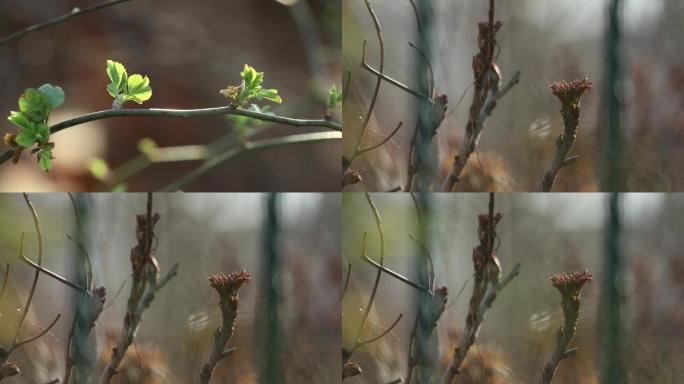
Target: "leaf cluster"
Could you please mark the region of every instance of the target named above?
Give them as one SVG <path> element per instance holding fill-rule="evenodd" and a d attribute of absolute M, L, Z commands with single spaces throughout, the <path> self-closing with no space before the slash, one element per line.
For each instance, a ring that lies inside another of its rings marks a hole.
<path fill-rule="evenodd" d="M 106 88 L 109 94 L 114 97 L 113 108 L 121 108 L 125 102 L 132 101 L 141 104 L 151 98 L 152 94 L 152 89 L 150 85 L 149 77 L 138 74 L 128 75 L 125 67 L 122 63 L 111 60 L 107 60 L 107 66 L 106 71 L 110 81 Z"/>
<path fill-rule="evenodd" d="M 329 95 L 328 100 L 326 107 L 328 111 L 331 111 L 335 109 L 339 103 L 341 103 L 343 97 L 342 95 L 342 91 L 337 89 L 338 88 L 334 85 L 333 84 L 329 91 Z"/>
<path fill-rule="evenodd" d="M 19 111 L 11 111 L 7 119 L 21 129 L 16 135 L 12 134 L 5 135 L 5 143 L 15 151 L 14 161 L 16 162 L 23 149 L 29 148 L 37 143 L 37 147 L 31 151 L 37 154 L 38 164 L 43 171 L 50 171 L 52 164 L 52 151 L 55 145 L 50 142 L 50 130 L 47 122 L 51 112 L 64 103 L 65 97 L 64 91 L 60 87 L 49 84 L 45 84 L 37 89 L 29 88 L 23 92 L 18 101 Z"/>
<path fill-rule="evenodd" d="M 264 89 L 262 85 L 263 84 L 264 72 L 258 72 L 251 66 L 245 64 L 243 70 L 240 74 L 242 81 L 240 85 L 236 86 L 229 86 L 219 92 L 231 100 L 231 105 L 237 108 L 246 106 L 251 99 L 264 100 L 268 100 L 277 103 L 282 103 L 282 99 L 278 94 L 278 89 Z"/>

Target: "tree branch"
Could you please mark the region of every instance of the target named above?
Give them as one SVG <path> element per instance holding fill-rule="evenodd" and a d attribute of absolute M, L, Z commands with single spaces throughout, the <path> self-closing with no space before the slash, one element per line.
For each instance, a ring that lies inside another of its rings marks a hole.
<path fill-rule="evenodd" d="M 218 107 L 198 109 L 161 109 L 157 108 L 143 109 L 110 109 L 91 113 L 77 117 L 55 124 L 50 127 L 51 134 L 55 133 L 68 128 L 89 122 L 104 119 L 118 117 L 143 116 L 150 117 L 165 117 L 188 118 L 202 116 L 227 115 L 234 115 L 247 117 L 263 121 L 299 127 L 320 127 L 327 128 L 341 133 L 342 129 L 342 125 L 332 120 L 320 119 L 315 120 L 300 119 L 285 117 L 247 110 L 230 106 Z M 14 150 L 9 150 L 0 156 L 0 165 L 11 159 L 14 154 Z"/>
<path fill-rule="evenodd" d="M 66 21 L 72 18 L 92 12 L 108 7 L 129 1 L 131 0 L 112 0 L 93 6 L 81 9 L 77 7 L 73 8 L 71 12 L 62 15 L 41 23 L 33 25 L 13 33 L 4 37 L 0 38 L 0 46 L 5 44 L 10 41 L 14 40 L 28 33 L 43 29 Z"/>
<path fill-rule="evenodd" d="M 493 90 L 490 92 L 476 88 L 473 97 L 473 102 L 470 109 L 470 115 L 463 141 L 459 153 L 454 159 L 452 168 L 442 184 L 441 192 L 450 192 L 459 180 L 470 156 L 476 149 L 480 136 L 484 129 L 485 120 L 490 116 L 496 106 L 498 101 L 520 81 L 520 71 L 517 71 L 505 86 L 499 90 Z"/>
<path fill-rule="evenodd" d="M 505 287 L 513 278 L 519 274 L 519 265 L 514 266 L 508 276 L 502 279 L 501 265 L 494 251 L 494 240 L 497 236 L 495 229 L 501 218 L 500 213 L 494 214 L 494 194 L 490 193 L 489 214 L 478 215 L 478 235 L 480 243 L 473 251 L 473 265 L 475 272 L 475 279 L 462 339 L 459 345 L 455 350 L 451 360 L 441 379 L 441 384 L 451 384 L 456 376 L 460 372 L 460 368 L 464 361 L 470 348 L 475 343 L 484 320 L 486 312 L 492 305 L 499 291 Z"/>
<path fill-rule="evenodd" d="M 257 141 L 247 142 L 238 147 L 231 148 L 220 154 L 208 160 L 200 166 L 192 171 L 162 188 L 161 191 L 169 192 L 176 191 L 216 168 L 225 162 L 234 159 L 239 156 L 255 151 L 272 148 L 290 145 L 306 143 L 338 140 L 342 138 L 342 132 L 315 132 L 313 133 L 301 134 L 261 140 Z"/>

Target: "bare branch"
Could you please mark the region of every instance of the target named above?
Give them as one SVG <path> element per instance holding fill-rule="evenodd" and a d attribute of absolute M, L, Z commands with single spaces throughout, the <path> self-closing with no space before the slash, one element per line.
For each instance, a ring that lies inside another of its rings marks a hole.
<path fill-rule="evenodd" d="M 402 318 L 404 314 L 400 313 L 395 321 L 386 329 L 381 333 L 378 335 L 371 338 L 367 340 L 361 341 L 357 344 L 356 348 L 358 348 L 366 344 L 367 344 L 371 343 L 380 339 L 391 332 L 392 330 L 399 322 Z"/>
<path fill-rule="evenodd" d="M 65 14 L 44 22 L 36 24 L 13 33 L 2 38 L 0 38 L 0 46 L 8 42 L 16 39 L 28 33 L 43 29 L 66 21 L 72 18 L 86 14 L 91 12 L 122 3 L 126 2 L 131 0 L 111 0 L 89 7 L 81 9 L 77 7 L 73 8 L 71 12 Z"/>
<path fill-rule="evenodd" d="M 30 338 L 23 340 L 17 342 L 14 346 L 15 349 L 18 348 L 23 345 L 29 343 L 38 339 L 50 331 L 50 330 L 57 322 L 60 318 L 62 314 L 58 314 L 52 322 L 42 331 L 38 334 Z"/>

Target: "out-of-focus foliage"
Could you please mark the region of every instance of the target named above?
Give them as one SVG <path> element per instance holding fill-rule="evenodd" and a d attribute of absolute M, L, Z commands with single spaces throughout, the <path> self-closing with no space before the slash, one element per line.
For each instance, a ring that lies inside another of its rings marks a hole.
<path fill-rule="evenodd" d="M 457 187 L 463 191 L 538 191 L 546 168 L 553 157 L 556 139 L 563 130 L 560 106 L 548 87 L 555 81 L 589 78 L 596 84 L 594 91 L 583 101 L 577 141 L 572 153 L 580 156 L 578 161 L 562 170 L 554 191 L 597 191 L 603 168 L 606 110 L 600 101 L 605 93 L 604 72 L 606 16 L 609 0 L 496 1 L 496 17 L 504 23 L 498 34 L 497 62 L 503 73 L 504 83 L 518 70 L 522 71 L 521 81 L 498 105 L 486 124 L 477 156 L 472 156 Z M 679 1 L 656 0 L 652 1 L 625 1 L 625 67 L 624 131 L 627 144 L 624 168 L 629 191 L 680 191 L 684 189 L 684 178 L 679 171 L 684 163 L 684 120 L 681 113 L 684 96 L 684 42 L 677 38 L 683 31 L 684 8 Z M 458 1 L 440 0 L 431 2 L 435 8 L 433 69 L 435 74 L 435 92 L 449 94 L 450 103 L 446 118 L 433 142 L 442 175 L 446 173 L 459 149 L 467 121 L 473 88 L 472 57 L 478 52 L 477 23 L 487 20 L 488 1 Z M 405 181 L 408 151 L 417 115 L 414 97 L 384 82 L 366 140 L 373 144 L 388 135 L 401 120 L 404 126 L 391 142 L 357 160 L 365 183 L 354 188 L 375 191 L 389 190 Z M 359 117 L 366 112 L 376 78 L 360 67 L 363 39 L 367 39 L 367 63 L 377 69 L 379 55 L 375 28 L 362 0 L 344 1 L 343 16 L 343 57 L 345 68 L 352 71 L 352 86 L 344 107 L 345 127 L 344 152 L 350 153 L 358 136 Z M 417 44 L 416 21 L 409 0 L 371 0 L 383 30 L 385 41 L 385 73 L 416 90 L 421 80 L 414 76 L 415 63 L 421 58 L 408 43 Z"/>
<path fill-rule="evenodd" d="M 594 282 L 583 290 L 579 326 L 571 345 L 579 348 L 578 352 L 561 363 L 556 380 L 560 383 L 598 383 L 601 370 L 599 315 L 599 303 L 604 253 L 603 240 L 607 195 L 589 194 L 518 195 L 497 195 L 496 209 L 504 215 L 497 229 L 499 237 L 497 253 L 505 274 L 517 263 L 521 263 L 521 274 L 501 291 L 486 317 L 476 348 L 471 349 L 463 371 L 458 378 L 458 383 L 531 383 L 539 381 L 544 364 L 555 343 L 556 331 L 563 321 L 560 296 L 549 280 L 554 273 L 580 271 L 588 268 L 594 275 Z M 630 383 L 675 383 L 684 372 L 679 362 L 684 356 L 684 320 L 681 309 L 684 292 L 684 245 L 677 229 L 683 224 L 684 196 L 644 194 L 624 197 L 623 209 L 625 221 L 624 245 L 625 273 L 625 349 Z M 477 214 L 487 212 L 487 194 L 438 195 L 431 197 L 433 217 L 430 227 L 430 249 L 436 268 L 436 285 L 447 285 L 450 300 L 434 334 L 439 338 L 440 370 L 445 367 L 460 340 L 472 287 L 472 250 L 477 244 Z M 417 294 L 414 289 L 388 276 L 383 276 L 365 338 L 383 331 L 401 312 L 405 316 L 391 334 L 357 352 L 355 359 L 361 362 L 363 374 L 346 380 L 349 384 L 388 382 L 406 374 L 408 343 L 416 313 Z M 343 304 L 343 343 L 348 346 L 358 330 L 359 309 L 366 305 L 376 271 L 359 257 L 364 230 L 368 232 L 368 255 L 377 260 L 379 245 L 373 217 L 363 195 L 348 194 L 343 197 L 343 260 L 353 263 L 351 283 Z M 406 194 L 374 194 L 373 198 L 383 218 L 386 242 L 385 265 L 416 281 L 416 244 L 408 235 L 416 235 L 417 227 L 414 205 Z"/>
<path fill-rule="evenodd" d="M 207 279 L 210 275 L 245 270 L 252 274 L 253 281 L 241 290 L 236 330 L 230 345 L 240 350 L 219 363 L 212 382 L 256 383 L 260 373 L 263 351 L 264 303 L 262 287 L 266 280 L 276 279 L 281 303 L 284 378 L 291 383 L 339 383 L 339 300 L 340 278 L 339 255 L 339 198 L 319 194 L 295 194 L 282 196 L 282 232 L 280 253 L 283 266 L 280 276 L 264 276 L 261 272 L 262 253 L 261 238 L 266 196 L 261 194 L 206 194 L 174 195 L 154 194 L 154 209 L 162 216 L 156 227 L 156 253 L 162 275 L 176 262 L 180 263 L 179 274 L 160 291 L 144 315 L 135 343 L 128 351 L 114 383 L 194 383 L 212 343 L 214 331 L 221 322 L 217 296 Z M 145 212 L 145 196 L 141 194 L 97 194 L 86 197 L 93 202 L 82 214 L 84 241 L 93 264 L 94 284 L 107 288 L 105 307 L 91 336 L 99 355 L 92 356 L 99 371 L 104 366 L 119 336 L 130 289 L 130 250 L 135 244 L 136 215 Z M 74 312 L 73 290 L 46 276 L 41 276 L 24 332 L 29 337 L 45 325 L 44 319 L 62 312 L 62 318 L 48 335 L 16 351 L 11 358 L 20 361 L 22 374 L 13 378 L 16 384 L 43 383 L 63 376 L 65 344 Z M 26 231 L 26 256 L 35 259 L 36 249 L 32 220 L 20 194 L 4 194 L 0 199 L 0 261 L 3 274 L 5 261 L 12 265 L 8 288 L 0 302 L 0 343 L 6 345 L 13 335 L 19 308 L 26 299 L 33 270 L 17 258 L 20 231 Z M 39 214 L 45 239 L 43 265 L 61 275 L 73 280 L 83 265 L 76 265 L 78 249 L 66 236 L 75 234 L 74 214 L 68 196 L 60 194 L 30 195 Z"/>

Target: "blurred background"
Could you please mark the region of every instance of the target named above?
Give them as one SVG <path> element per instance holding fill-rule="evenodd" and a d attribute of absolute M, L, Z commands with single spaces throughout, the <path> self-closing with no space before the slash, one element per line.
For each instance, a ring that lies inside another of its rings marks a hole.
<path fill-rule="evenodd" d="M 573 154 L 579 155 L 581 160 L 562 170 L 554 191 L 599 191 L 605 153 L 602 149 L 606 128 L 607 110 L 602 101 L 605 91 L 604 83 L 608 0 L 522 0 L 514 2 L 496 1 L 496 17 L 504 23 L 497 37 L 499 48 L 498 63 L 505 81 L 519 69 L 522 73 L 521 82 L 500 102 L 487 122 L 479 147 L 479 156 L 472 156 L 458 188 L 463 191 L 537 191 L 555 150 L 555 140 L 562 131 L 560 104 L 550 91 L 549 85 L 555 81 L 588 78 L 595 83 L 594 90 L 582 99 L 582 117 Z M 679 37 L 683 33 L 684 2 L 664 0 L 623 0 L 624 50 L 623 123 L 621 128 L 626 140 L 624 169 L 628 191 L 678 191 L 684 189 L 684 179 L 680 171 L 684 161 L 681 149 L 684 142 L 684 67 L 682 58 L 683 44 Z M 436 81 L 435 91 L 449 96 L 448 114 L 432 144 L 437 153 L 440 182 L 448 170 L 462 140 L 473 91 L 472 57 L 477 53 L 477 22 L 487 21 L 488 1 L 459 1 L 438 0 L 432 2 L 434 13 L 433 65 Z M 386 191 L 405 183 L 409 144 L 416 122 L 414 97 L 384 81 L 366 139 L 367 144 L 377 143 L 403 121 L 403 127 L 392 141 L 358 159 L 354 167 L 361 172 L 365 182 L 348 190 Z M 360 119 L 369 104 L 375 78 L 360 66 L 363 39 L 368 39 L 367 57 L 371 67 L 379 68 L 379 46 L 372 21 L 363 0 L 350 0 L 343 3 L 343 51 L 344 71 L 351 70 L 351 90 L 345 105 L 345 128 L 344 153 L 350 154 L 359 135 Z M 418 56 L 409 43 L 417 43 L 416 20 L 409 0 L 370 0 L 385 34 L 385 73 L 416 90 L 420 82 L 415 75 Z"/>
<path fill-rule="evenodd" d="M 542 369 L 555 345 L 555 334 L 563 319 L 559 294 L 548 279 L 554 274 L 588 270 L 594 274 L 594 281 L 582 290 L 582 308 L 576 335 L 571 345 L 580 348 L 575 355 L 561 362 L 555 382 L 571 384 L 607 383 L 600 379 L 604 359 L 600 321 L 601 305 L 600 294 L 610 272 L 604 267 L 607 257 L 604 246 L 608 194 L 496 194 L 496 210 L 504 215 L 496 230 L 500 241 L 497 252 L 505 276 L 516 263 L 521 263 L 521 274 L 500 292 L 486 316 L 477 344 L 471 347 L 458 383 L 533 383 L 539 381 Z M 621 286 L 624 366 L 628 367 L 624 383 L 674 384 L 681 382 L 684 353 L 684 265 L 683 242 L 678 232 L 684 212 L 684 196 L 669 194 L 630 194 L 622 196 L 622 270 L 617 272 Z M 432 194 L 427 198 L 431 205 L 432 219 L 429 229 L 429 248 L 435 263 L 437 285 L 445 285 L 449 288 L 448 305 L 435 331 L 439 355 L 439 373 L 443 371 L 460 339 L 472 290 L 472 251 L 479 243 L 477 236 L 477 214 L 487 213 L 488 194 Z M 404 316 L 392 333 L 358 350 L 352 360 L 360 363 L 364 373 L 348 379 L 344 383 L 387 383 L 406 375 L 408 342 L 416 315 L 417 299 L 416 290 L 385 274 L 382 279 L 363 339 L 376 335 L 389 326 L 401 312 Z M 363 232 L 368 231 L 367 254 L 377 261 L 379 256 L 378 231 L 368 204 L 363 194 L 344 194 L 343 199 L 343 264 L 352 263 L 351 281 L 343 302 L 343 345 L 350 346 L 358 330 L 361 308 L 365 307 L 377 271 L 360 258 Z M 418 234 L 414 204 L 408 194 L 372 194 L 384 222 L 386 266 L 416 281 L 418 249 L 409 236 Z"/>
<path fill-rule="evenodd" d="M 304 383 L 339 383 L 340 362 L 339 351 L 340 328 L 339 197 L 326 194 L 279 194 L 280 239 L 276 248 L 280 268 L 272 275 L 265 275 L 266 261 L 264 246 L 267 194 L 154 194 L 154 210 L 162 215 L 156 229 L 158 259 L 162 275 L 176 262 L 180 265 L 178 275 L 159 292 L 144 316 L 134 345 L 130 346 L 115 383 L 195 383 L 221 319 L 217 294 L 206 279 L 213 274 L 244 270 L 252 274 L 252 281 L 240 290 L 239 311 L 234 336 L 229 345 L 240 350 L 219 363 L 212 382 L 250 383 L 263 382 L 267 351 L 275 354 L 282 368 L 281 382 Z M 98 375 L 120 333 L 131 284 L 130 250 L 135 244 L 135 215 L 145 212 L 146 196 L 142 194 L 80 194 L 75 199 L 81 204 L 84 230 L 82 239 L 93 262 L 94 284 L 107 288 L 106 307 L 90 336 L 97 342 Z M 18 362 L 23 374 L 5 380 L 9 383 L 45 383 L 63 375 L 65 344 L 73 316 L 74 291 L 49 277 L 42 275 L 24 332 L 24 338 L 33 335 L 61 312 L 62 317 L 50 333 L 14 352 L 9 360 Z M 20 231 L 26 231 L 26 256 L 36 260 L 36 237 L 30 213 L 20 194 L 0 195 L 0 260 L 11 264 L 8 288 L 0 302 L 0 338 L 6 347 L 14 334 L 19 309 L 25 301 L 34 270 L 17 259 Z M 43 266 L 73 280 L 79 252 L 66 235 L 76 236 L 74 213 L 67 194 L 30 194 L 40 218 L 44 235 Z M 280 353 L 266 339 L 266 286 L 270 281 L 276 286 L 280 331 Z"/>
<path fill-rule="evenodd" d="M 328 90 L 333 83 L 340 89 L 340 1 L 310 0 L 158 1 L 136 0 L 112 6 L 24 36 L 0 47 L 1 111 L 16 110 L 17 99 L 24 89 L 49 83 L 62 86 L 66 94 L 66 103 L 51 115 L 50 122 L 54 123 L 87 113 L 110 108 L 112 101 L 105 89 L 107 81 L 105 60 L 112 59 L 124 63 L 130 73 L 141 73 L 150 77 L 154 95 L 143 107 L 174 108 L 201 108 L 227 105 L 226 99 L 218 93 L 228 85 L 241 83 L 239 74 L 246 62 L 265 74 L 264 86 L 279 89 L 284 105 L 274 105 L 273 112 L 285 116 L 316 119 L 324 117 Z M 17 166 L 6 164 L 0 167 L 0 189 L 7 191 L 55 191 L 108 190 L 116 187 L 134 191 L 156 190 L 201 164 L 197 161 L 156 164 L 139 168 L 127 162 L 141 154 L 137 144 L 141 138 L 150 138 L 160 147 L 212 143 L 230 133 L 243 133 L 255 128 L 249 124 L 220 116 L 187 119 L 167 118 L 121 118 L 101 120 L 71 128 L 55 136 L 55 169 L 45 175 L 26 154 Z M 229 161 L 184 189 L 195 191 L 339 191 L 339 142 L 326 142 L 291 146 L 263 151 Z M 75 7 L 85 8 L 101 2 L 68 0 L 42 1 L 11 0 L 0 3 L 0 37 L 68 12 Z M 94 158 L 102 158 L 116 173 L 104 183 L 93 178 L 88 166 Z M 253 139 L 325 130 L 272 125 Z M 13 125 L 3 119 L 0 134 L 16 131 Z"/>

